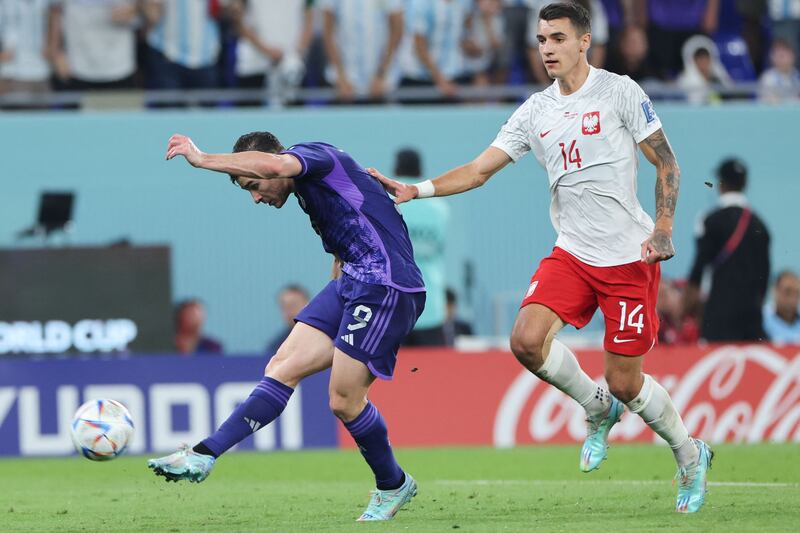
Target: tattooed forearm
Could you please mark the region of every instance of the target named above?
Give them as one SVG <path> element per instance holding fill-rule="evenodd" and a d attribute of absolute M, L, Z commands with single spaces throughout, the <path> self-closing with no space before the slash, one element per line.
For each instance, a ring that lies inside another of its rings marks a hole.
<path fill-rule="evenodd" d="M 644 140 L 644 144 L 650 149 L 647 157 L 657 166 L 657 177 L 655 193 L 656 198 L 656 223 L 669 223 L 670 229 L 677 202 L 680 180 L 680 170 L 674 153 L 663 131 L 659 129 Z"/>

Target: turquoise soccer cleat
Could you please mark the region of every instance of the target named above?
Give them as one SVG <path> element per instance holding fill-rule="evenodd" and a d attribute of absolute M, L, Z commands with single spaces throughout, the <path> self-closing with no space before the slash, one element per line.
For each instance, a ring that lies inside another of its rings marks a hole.
<path fill-rule="evenodd" d="M 215 457 L 201 454 L 195 452 L 185 444 L 176 452 L 167 456 L 160 458 L 148 460 L 148 467 L 152 469 L 156 475 L 165 477 L 167 481 L 171 481 L 176 482 L 180 480 L 186 480 L 197 483 L 201 482 L 208 477 L 215 463 Z"/>
<path fill-rule="evenodd" d="M 372 491 L 371 499 L 365 511 L 356 521 L 382 521 L 392 519 L 402 506 L 409 502 L 417 493 L 417 484 L 407 472 L 405 475 L 406 479 L 402 486 L 397 489 L 391 490 L 377 490 Z"/>
<path fill-rule="evenodd" d="M 598 469 L 603 460 L 607 457 L 608 440 L 608 435 L 611 429 L 619 420 L 624 411 L 624 405 L 618 400 L 611 395 L 611 404 L 608 413 L 602 417 L 589 417 L 586 419 L 587 423 L 587 437 L 581 449 L 580 464 L 580 470 L 583 472 L 589 472 Z"/>
<path fill-rule="evenodd" d="M 693 513 L 699 511 L 703 504 L 707 490 L 707 473 L 710 468 L 714 453 L 707 444 L 698 439 L 693 439 L 699 451 L 698 460 L 694 463 L 680 467 L 676 475 L 679 485 L 675 510 L 679 513 Z"/>

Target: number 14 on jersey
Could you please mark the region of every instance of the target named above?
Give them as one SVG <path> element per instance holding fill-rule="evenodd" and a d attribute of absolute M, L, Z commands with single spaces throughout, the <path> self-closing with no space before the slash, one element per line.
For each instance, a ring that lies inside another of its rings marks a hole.
<path fill-rule="evenodd" d="M 582 161 L 579 150 L 576 146 L 576 140 L 572 140 L 567 150 L 567 145 L 563 142 L 559 143 L 563 160 L 563 169 L 568 171 L 568 164 L 575 164 L 580 170 Z"/>

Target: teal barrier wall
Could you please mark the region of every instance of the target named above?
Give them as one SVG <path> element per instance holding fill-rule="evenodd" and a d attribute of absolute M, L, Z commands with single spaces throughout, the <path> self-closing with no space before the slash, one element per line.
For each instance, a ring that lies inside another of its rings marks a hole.
<path fill-rule="evenodd" d="M 209 304 L 208 332 L 221 337 L 229 351 L 258 351 L 281 326 L 274 298 L 280 285 L 298 281 L 314 292 L 325 284 L 331 264 L 301 210 L 290 200 L 281 211 L 252 204 L 248 194 L 233 187 L 224 175 L 192 169 L 183 161 L 164 162 L 166 141 L 172 132 L 187 133 L 206 151 L 229 151 L 239 133 L 261 129 L 272 130 L 287 145 L 306 140 L 326 140 L 350 152 L 362 163 L 390 171 L 395 149 L 408 145 L 418 147 L 424 158 L 424 171 L 430 176 L 471 159 L 489 144 L 513 108 L 488 106 L 449 108 L 302 109 L 278 112 L 263 110 L 238 111 L 53 114 L 8 114 L 0 116 L 0 247 L 41 245 L 15 240 L 15 232 L 33 221 L 41 189 L 70 189 L 78 192 L 73 233 L 49 245 L 104 245 L 124 237 L 137 244 L 171 244 L 173 251 L 173 298 L 199 296 Z M 800 250 L 796 233 L 800 180 L 794 167 L 800 107 L 731 106 L 707 108 L 661 106 L 658 110 L 684 172 L 674 236 L 678 255 L 663 266 L 666 276 L 685 276 L 693 256 L 693 228 L 699 212 L 713 206 L 717 192 L 704 186 L 720 158 L 733 154 L 745 159 L 751 169 L 750 200 L 771 228 L 773 268 L 800 267 Z M 448 262 L 449 277 L 460 290 L 466 259 L 475 265 L 475 286 L 464 312 L 471 315 L 479 333 L 508 332 L 513 312 L 539 259 L 548 253 L 556 237 L 549 221 L 546 175 L 531 155 L 497 175 L 484 188 L 447 200 L 453 205 Z M 643 159 L 639 181 L 640 199 L 652 214 L 655 170 Z"/>

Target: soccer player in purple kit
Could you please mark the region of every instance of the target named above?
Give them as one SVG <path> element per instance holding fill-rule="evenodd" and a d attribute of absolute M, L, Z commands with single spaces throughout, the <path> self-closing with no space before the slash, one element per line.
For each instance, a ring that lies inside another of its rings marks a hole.
<path fill-rule="evenodd" d="M 415 480 L 397 464 L 389 442 L 386 424 L 375 406 L 366 397 L 374 378 L 392 379 L 398 347 L 424 309 L 425 291 L 422 275 L 414 261 L 412 247 L 404 221 L 382 186 L 345 152 L 329 144 L 318 142 L 298 144 L 287 149 L 269 132 L 256 132 L 240 136 L 231 154 L 207 154 L 198 149 L 189 137 L 174 134 L 169 140 L 166 159 L 183 156 L 192 166 L 228 174 L 233 182 L 249 193 L 255 202 L 281 208 L 293 192 L 321 239 L 326 252 L 333 254 L 336 276 L 297 316 L 294 328 L 266 367 L 263 379 L 214 434 L 191 448 L 185 446 L 169 456 L 148 460 L 148 467 L 168 480 L 200 482 L 207 478 L 217 457 L 251 434 L 280 416 L 297 384 L 307 376 L 332 367 L 329 389 L 331 410 L 350 432 L 375 476 L 377 487 L 359 521 L 388 520 L 417 493 Z"/>

